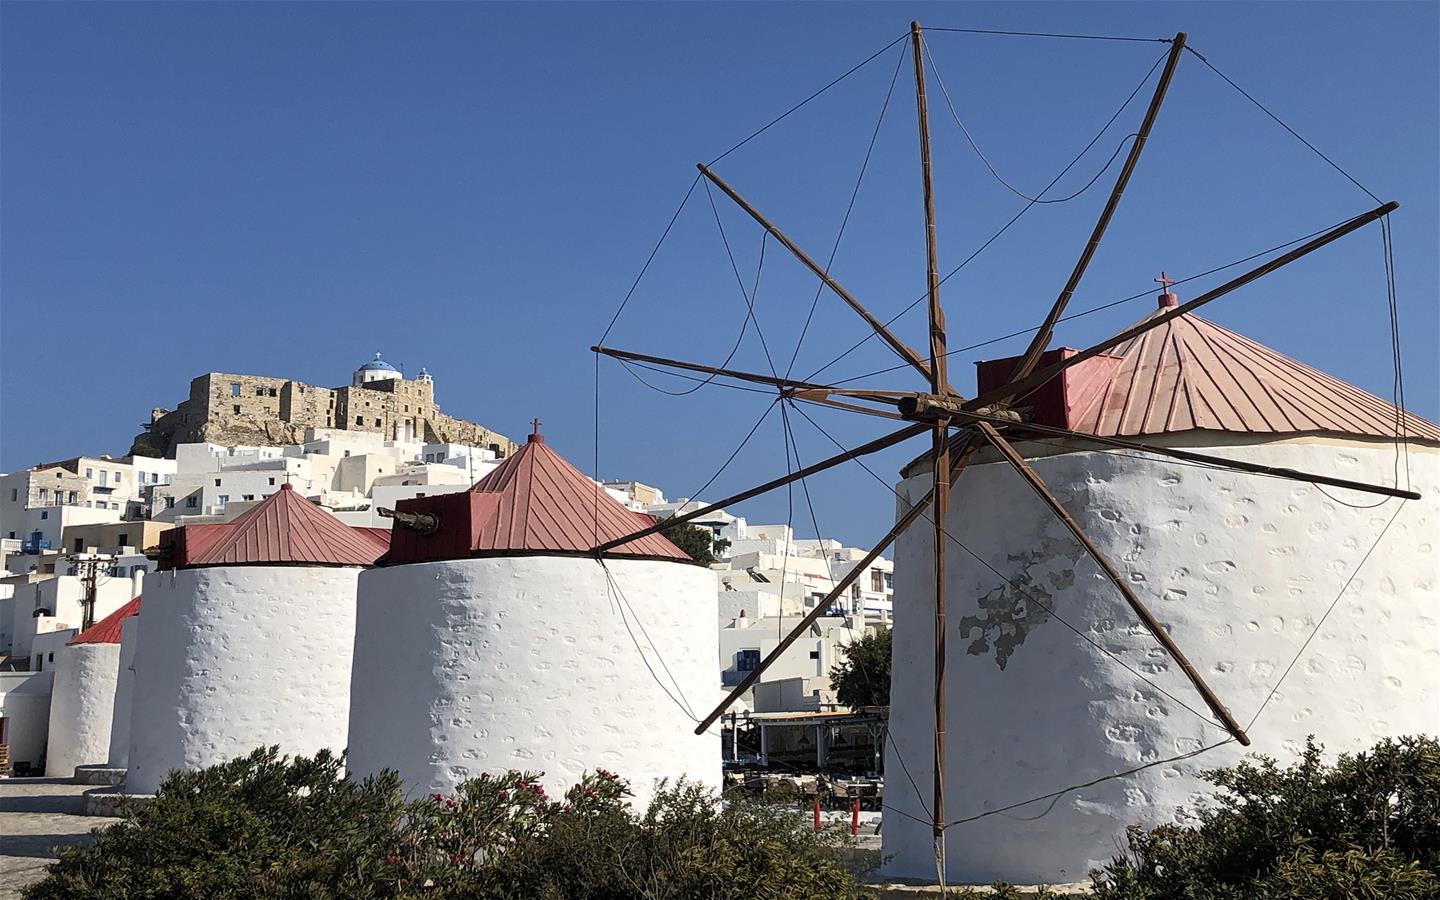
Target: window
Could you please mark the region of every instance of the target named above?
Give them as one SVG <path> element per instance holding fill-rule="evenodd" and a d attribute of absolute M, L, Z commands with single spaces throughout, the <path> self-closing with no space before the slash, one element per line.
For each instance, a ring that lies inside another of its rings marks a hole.
<path fill-rule="evenodd" d="M 268 395 L 271 397 L 277 396 L 277 390 L 274 388 L 270 388 L 268 391 Z"/>
<path fill-rule="evenodd" d="M 39 488 L 39 499 L 42 504 L 48 501 L 48 489 L 44 488 Z"/>
<path fill-rule="evenodd" d="M 48 510 L 42 510 L 40 516 L 41 519 L 44 520 L 48 519 Z"/>
<path fill-rule="evenodd" d="M 226 505 L 229 501 L 229 495 L 218 495 L 217 500 L 219 505 Z"/>
<path fill-rule="evenodd" d="M 128 533 L 120 533 L 117 538 L 117 546 L 122 547 L 130 546 L 129 537 Z"/>
<path fill-rule="evenodd" d="M 76 504 L 77 500 L 77 493 L 74 491 L 70 491 L 68 494 L 68 503 L 72 505 Z"/>
<path fill-rule="evenodd" d="M 382 422 L 380 418 L 378 416 L 374 421 L 375 426 L 381 426 Z"/>
<path fill-rule="evenodd" d="M 252 501 L 255 499 L 255 495 L 251 494 L 242 495 L 242 500 L 247 501 Z"/>
<path fill-rule="evenodd" d="M 105 470 L 101 470 L 99 473 L 99 485 L 103 487 L 108 485 L 109 472 Z"/>
<path fill-rule="evenodd" d="M 93 469 L 87 468 L 85 471 L 86 479 L 93 479 Z"/>
<path fill-rule="evenodd" d="M 122 483 L 123 479 L 123 473 L 120 471 L 114 471 L 114 483 L 118 485 Z"/>
<path fill-rule="evenodd" d="M 737 652 L 736 659 L 736 671 L 745 672 L 751 671 L 758 667 L 760 660 L 760 651 L 757 649 L 743 649 Z"/>
<path fill-rule="evenodd" d="M 53 663 L 54 659 L 54 651 L 47 653 L 47 662 Z"/>
<path fill-rule="evenodd" d="M 821 655 L 819 650 L 813 650 L 809 652 L 809 658 L 812 660 L 819 660 Z"/>
<path fill-rule="evenodd" d="M 884 573 L 878 569 L 871 569 L 871 590 L 875 592 L 881 592 L 885 591 Z"/>
<path fill-rule="evenodd" d="M 241 385 L 238 383 L 230 383 L 230 396 L 238 398 L 241 393 Z"/>
<path fill-rule="evenodd" d="M 239 415 L 241 411 L 240 405 L 233 405 L 233 414 Z"/>
<path fill-rule="evenodd" d="M 75 538 L 73 541 L 73 548 L 74 552 L 82 552 L 84 548 L 83 538 Z"/>
<path fill-rule="evenodd" d="M 164 497 L 165 503 L 164 505 L 166 509 L 171 509 L 175 507 L 175 497 L 171 496 Z"/>
<path fill-rule="evenodd" d="M 276 484 L 276 480 L 274 477 L 270 477 L 268 480 L 268 484 L 272 486 Z"/>
<path fill-rule="evenodd" d="M 363 425 L 363 416 L 356 416 L 355 423 L 357 425 Z"/>
<path fill-rule="evenodd" d="M 192 496 L 186 497 L 186 508 L 194 508 L 198 507 L 198 498 Z"/>
<path fill-rule="evenodd" d="M 222 479 L 217 478 L 215 479 L 214 480 L 214 486 L 219 487 L 221 486 L 222 480 Z"/>
<path fill-rule="evenodd" d="M 259 397 L 264 396 L 265 392 L 264 388 L 257 386 L 255 389 L 255 396 Z"/>

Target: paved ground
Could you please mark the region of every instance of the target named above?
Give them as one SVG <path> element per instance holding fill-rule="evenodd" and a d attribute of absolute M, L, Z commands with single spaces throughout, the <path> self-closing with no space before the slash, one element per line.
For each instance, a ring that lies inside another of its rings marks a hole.
<path fill-rule="evenodd" d="M 17 900 L 21 888 L 44 877 L 44 867 L 54 859 L 54 847 L 88 842 L 90 829 L 116 820 L 82 815 L 82 794 L 95 786 L 71 784 L 68 779 L 24 778 L 0 778 L 0 900 Z"/>

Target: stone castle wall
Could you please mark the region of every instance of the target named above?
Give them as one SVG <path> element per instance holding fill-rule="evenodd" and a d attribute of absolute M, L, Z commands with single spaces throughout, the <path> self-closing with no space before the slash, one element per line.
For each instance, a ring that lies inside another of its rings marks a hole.
<path fill-rule="evenodd" d="M 324 388 L 282 378 L 213 372 L 192 379 L 188 398 L 173 410 L 155 408 L 146 431 L 136 437 L 131 452 L 172 457 L 179 443 L 206 442 L 229 446 L 302 443 L 306 428 L 333 428 L 384 434 L 389 440 L 407 436 L 427 442 L 463 443 L 490 447 L 506 457 L 517 448 L 511 440 L 478 424 L 443 414 L 434 401 L 432 382 L 394 379 L 369 382 L 364 386 Z"/>

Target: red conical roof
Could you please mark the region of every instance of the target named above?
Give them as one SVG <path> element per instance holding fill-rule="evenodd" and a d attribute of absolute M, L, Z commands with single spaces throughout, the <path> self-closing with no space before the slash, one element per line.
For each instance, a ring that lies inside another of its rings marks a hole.
<path fill-rule="evenodd" d="M 541 435 L 532 433 L 524 447 L 465 492 L 402 501 L 396 505 L 400 511 L 433 515 L 440 519 L 439 530 L 429 536 L 397 525 L 392 533 L 391 550 L 383 560 L 388 564 L 460 558 L 476 555 L 539 554 L 589 554 L 596 545 L 633 533 L 654 520 L 628 510 L 546 444 Z M 606 552 L 606 556 L 656 558 L 690 562 L 690 557 L 661 535 L 653 534 L 627 543 Z"/>
<path fill-rule="evenodd" d="M 1072 367 L 1013 403 L 1018 408 L 1028 408 L 1035 422 L 1107 437 L 1129 437 L 1201 430 L 1258 434 L 1326 433 L 1395 439 L 1398 411 L 1382 399 L 1243 336 L 1189 313 L 1167 321 L 1103 354 Z M 1014 370 L 1018 357 L 978 363 L 978 389 L 981 394 L 1002 385 Z M 1440 442 L 1440 426 L 1408 413 L 1403 420 L 1404 433 L 1415 439 Z M 1076 350 L 1061 348 L 1045 352 L 1041 368 L 1075 355 Z M 1168 293 L 1150 318 L 1167 313 L 1176 300 Z"/>
<path fill-rule="evenodd" d="M 1147 331 L 1110 351 L 1121 359 L 1118 365 L 1098 366 L 1081 376 L 1077 397 L 1082 402 L 1069 411 L 1070 429 L 1104 436 L 1128 436 L 1202 430 L 1275 434 L 1322 432 L 1395 439 L 1399 412 L 1390 403 L 1252 340 L 1189 313 Z M 1440 426 L 1407 413 L 1404 420 L 1404 433 L 1423 440 L 1440 441 Z M 1163 305 L 1152 317 L 1168 311 Z"/>
<path fill-rule="evenodd" d="M 120 643 L 122 620 L 138 613 L 141 605 L 141 596 L 137 596 L 67 642 L 67 645 L 94 643 Z"/>
<path fill-rule="evenodd" d="M 369 566 L 386 550 L 385 544 L 362 529 L 351 528 L 302 497 L 287 482 L 277 491 L 230 523 L 221 537 L 190 557 L 185 567 L 261 564 L 288 564 L 330 566 Z"/>

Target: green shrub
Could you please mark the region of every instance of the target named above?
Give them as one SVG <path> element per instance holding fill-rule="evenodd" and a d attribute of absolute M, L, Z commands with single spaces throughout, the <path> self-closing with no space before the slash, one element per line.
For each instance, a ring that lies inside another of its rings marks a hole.
<path fill-rule="evenodd" d="M 1147 831 L 1132 827 L 1128 834 L 1128 853 L 1091 877 L 1099 900 L 1160 900 L 1165 897 L 1264 900 L 1367 898 L 1405 900 L 1440 896 L 1440 742 L 1423 736 L 1383 741 L 1366 752 L 1341 756 L 1333 767 L 1326 766 L 1312 738 L 1299 762 L 1285 769 L 1263 755 L 1229 769 L 1206 772 L 1203 777 L 1224 791 L 1198 812 L 1198 827 L 1164 826 Z"/>
<path fill-rule="evenodd" d="M 631 808 L 627 782 L 604 770 L 587 774 L 559 800 L 547 796 L 535 773 L 511 772 L 468 780 L 451 796 L 436 794 L 406 804 L 393 772 L 358 783 L 342 775 L 342 761 L 324 752 L 311 759 L 287 759 L 270 747 L 218 767 L 168 776 L 154 800 L 117 825 L 96 833 L 93 847 L 65 849 L 47 878 L 27 891 L 28 900 L 71 898 L 448 898 L 552 898 L 718 898 L 859 897 L 861 889 L 844 861 L 852 843 L 840 828 L 814 833 L 796 812 L 746 801 L 721 804 L 713 792 L 688 782 L 661 786 L 643 813 Z"/>
<path fill-rule="evenodd" d="M 160 787 L 154 800 L 136 807 L 127 818 L 106 829 L 94 831 L 94 846 L 63 849 L 47 878 L 26 890 L 28 900 L 63 898 L 247 898 L 251 897 L 360 898 L 393 896 L 388 891 L 368 887 L 382 871 L 382 855 L 375 848 L 390 845 L 404 808 L 398 778 L 389 773 L 359 782 L 343 777 L 343 761 L 323 750 L 313 758 L 287 759 L 273 747 L 258 749 L 246 757 L 199 771 L 171 773 Z"/>

